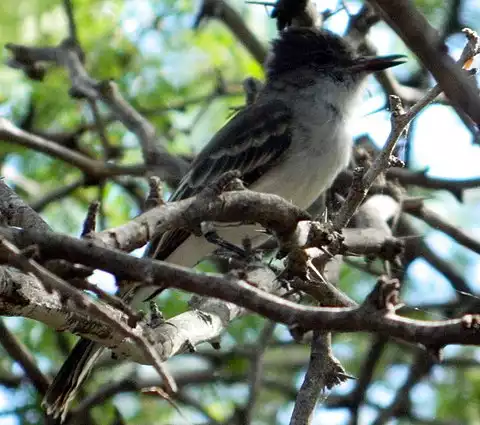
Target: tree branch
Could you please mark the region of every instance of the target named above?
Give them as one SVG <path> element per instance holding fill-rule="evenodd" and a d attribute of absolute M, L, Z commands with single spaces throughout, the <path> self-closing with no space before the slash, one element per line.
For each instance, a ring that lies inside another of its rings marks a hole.
<path fill-rule="evenodd" d="M 36 361 L 27 349 L 9 330 L 0 318 L 0 341 L 3 347 L 13 360 L 19 363 L 26 375 L 32 382 L 34 386 L 40 394 L 44 395 L 49 387 L 50 381 L 39 369 Z"/>
<path fill-rule="evenodd" d="M 449 99 L 455 104 L 460 106 L 472 119 L 479 127 L 480 123 L 480 99 L 475 82 L 448 56 L 446 47 L 442 42 L 437 32 L 426 19 L 415 7 L 411 1 L 403 0 L 398 0 L 394 2 L 390 0 L 369 0 L 376 8 L 385 20 L 412 51 L 418 56 L 422 63 L 433 75 Z"/>
<path fill-rule="evenodd" d="M 389 168 L 392 155 L 397 142 L 402 135 L 407 129 L 410 122 L 429 104 L 441 93 L 442 89 L 439 84 L 427 92 L 424 97 L 407 111 L 404 110 L 400 100 L 397 96 L 390 96 L 390 108 L 392 112 L 391 119 L 392 128 L 384 147 L 372 164 L 366 171 L 362 177 L 359 173 L 355 178 L 350 191 L 345 202 L 335 218 L 334 223 L 335 230 L 340 230 L 346 226 L 357 209 L 366 197 L 369 189 L 380 174 Z M 467 43 L 464 48 L 460 60 L 457 62 L 462 66 L 468 61 L 475 57 L 480 51 L 480 45 L 477 34 L 470 30 L 464 30 L 467 37 Z M 477 95 L 477 99 L 480 105 L 480 99 Z M 399 2 L 403 4 L 403 0 Z"/>
<path fill-rule="evenodd" d="M 290 425 L 307 425 L 312 423 L 314 411 L 321 393 L 339 383 L 345 381 L 347 377 L 344 370 L 331 351 L 331 335 L 317 330 L 313 332 L 313 337 L 311 345 L 311 351 L 309 365 L 302 384 L 297 396 L 294 409 L 291 418 Z"/>
<path fill-rule="evenodd" d="M 70 164 L 82 170 L 93 181 L 119 175 L 144 175 L 146 170 L 145 166 L 125 166 L 106 163 L 91 158 L 36 135 L 24 131 L 17 127 L 7 119 L 0 117 L 0 138 L 4 141 L 18 144 L 46 154 Z"/>
<path fill-rule="evenodd" d="M 426 346 L 442 346 L 448 344 L 480 344 L 480 335 L 475 326 L 476 317 L 468 315 L 463 318 L 440 321 L 418 321 L 390 314 L 385 315 L 372 312 L 370 300 L 356 308 L 332 308 L 303 306 L 268 293 L 245 281 L 228 278 L 214 274 L 201 274 L 185 268 L 147 259 L 136 258 L 123 253 L 103 248 L 90 241 L 79 240 L 67 236 L 16 229 L 0 229 L 0 235 L 22 248 L 36 244 L 43 259 L 58 258 L 107 271 L 120 279 L 147 282 L 146 285 L 161 288 L 168 286 L 205 296 L 223 300 L 258 313 L 273 320 L 290 325 L 299 325 L 305 329 L 321 329 L 325 331 L 350 332 L 361 331 L 378 333 L 382 335 L 420 343 Z M 396 290 L 380 281 L 371 294 L 370 299 L 377 297 L 387 302 Z M 1 253 L 4 260 L 6 253 Z M 121 344 L 116 351 L 121 351 Z M 382 303 L 376 304 L 383 308 Z"/>
<path fill-rule="evenodd" d="M 255 59 L 259 63 L 263 65 L 267 53 L 267 49 L 247 27 L 241 15 L 224 0 L 203 0 L 194 27 L 197 28 L 202 20 L 213 17 L 222 21 L 237 38 L 246 48 Z"/>
<path fill-rule="evenodd" d="M 173 185 L 177 184 L 188 168 L 188 164 L 179 157 L 173 156 L 167 153 L 164 148 L 157 146 L 157 139 L 154 127 L 123 98 L 116 85 L 110 81 L 99 82 L 88 75 L 82 63 L 78 46 L 72 39 L 66 39 L 57 47 L 40 48 L 20 46 L 10 43 L 5 46 L 12 52 L 17 63 L 31 64 L 38 62 L 53 62 L 60 66 L 64 66 L 69 73 L 72 87 L 71 94 L 76 97 L 84 97 L 93 101 L 100 100 L 106 104 L 117 118 L 131 131 L 136 135 L 141 145 L 145 164 L 156 166 L 157 174 Z M 82 162 L 86 168 L 85 160 L 74 155 L 77 163 Z M 74 153 L 70 152 L 70 159 Z"/>

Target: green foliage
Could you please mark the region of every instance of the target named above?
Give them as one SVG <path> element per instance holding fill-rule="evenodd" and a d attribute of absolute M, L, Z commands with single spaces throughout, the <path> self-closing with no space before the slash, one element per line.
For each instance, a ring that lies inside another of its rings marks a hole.
<path fill-rule="evenodd" d="M 450 0 L 447 1 L 443 0 L 415 0 L 415 4 L 419 9 L 429 20 L 435 27 L 439 27 L 444 20 L 445 15 L 449 9 Z"/>

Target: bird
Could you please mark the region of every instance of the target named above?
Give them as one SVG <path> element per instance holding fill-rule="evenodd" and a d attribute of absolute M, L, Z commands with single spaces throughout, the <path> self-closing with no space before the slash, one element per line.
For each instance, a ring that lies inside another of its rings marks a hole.
<path fill-rule="evenodd" d="M 404 55 L 396 55 L 369 57 L 357 55 L 344 39 L 334 33 L 314 28 L 288 27 L 272 43 L 265 64 L 266 82 L 253 103 L 242 109 L 218 131 L 192 162 L 189 170 L 169 200 L 176 201 L 193 196 L 228 171 L 239 170 L 245 185 L 251 190 L 279 195 L 299 207 L 306 209 L 330 187 L 336 177 L 350 162 L 353 144 L 351 122 L 359 106 L 367 77 L 373 73 L 404 63 Z M 42 403 L 48 414 L 65 419 L 69 404 L 102 350 L 101 344 L 81 338 L 54 379 Z M 147 256 L 182 266 L 192 267 L 216 248 L 204 238 L 189 234 L 187 230 L 177 229 L 151 241 L 147 249 Z M 221 227 L 218 231 L 220 238 L 238 245 L 247 235 L 255 246 L 264 237 L 254 226 Z M 152 296 L 152 288 L 127 294 L 135 302 Z"/>

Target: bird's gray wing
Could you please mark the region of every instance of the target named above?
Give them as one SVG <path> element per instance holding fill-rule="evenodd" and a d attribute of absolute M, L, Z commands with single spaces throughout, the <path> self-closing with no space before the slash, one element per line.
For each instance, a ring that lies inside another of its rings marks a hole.
<path fill-rule="evenodd" d="M 232 118 L 213 138 L 194 160 L 189 171 L 182 180 L 178 188 L 171 197 L 170 201 L 185 199 L 194 195 L 213 182 L 224 173 L 231 170 L 238 170 L 242 175 L 243 181 L 247 187 L 254 182 L 277 162 L 290 145 L 291 141 L 291 111 L 282 101 L 275 101 L 264 104 L 254 104 L 245 108 Z M 160 238 L 151 241 L 146 255 L 159 259 L 165 259 L 181 244 L 189 237 L 189 231 L 178 229 L 166 233 Z"/>

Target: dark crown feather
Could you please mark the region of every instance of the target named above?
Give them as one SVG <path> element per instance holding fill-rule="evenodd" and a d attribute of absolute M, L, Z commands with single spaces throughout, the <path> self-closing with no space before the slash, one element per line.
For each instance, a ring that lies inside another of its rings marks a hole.
<path fill-rule="evenodd" d="M 348 66 L 353 64 L 355 60 L 355 54 L 348 44 L 340 37 L 328 31 L 308 28 L 296 28 L 292 27 L 281 32 L 280 38 L 273 41 L 271 55 L 266 64 L 268 77 L 270 77 L 302 67 L 307 66 L 318 69 L 325 69 L 334 66 Z"/>

